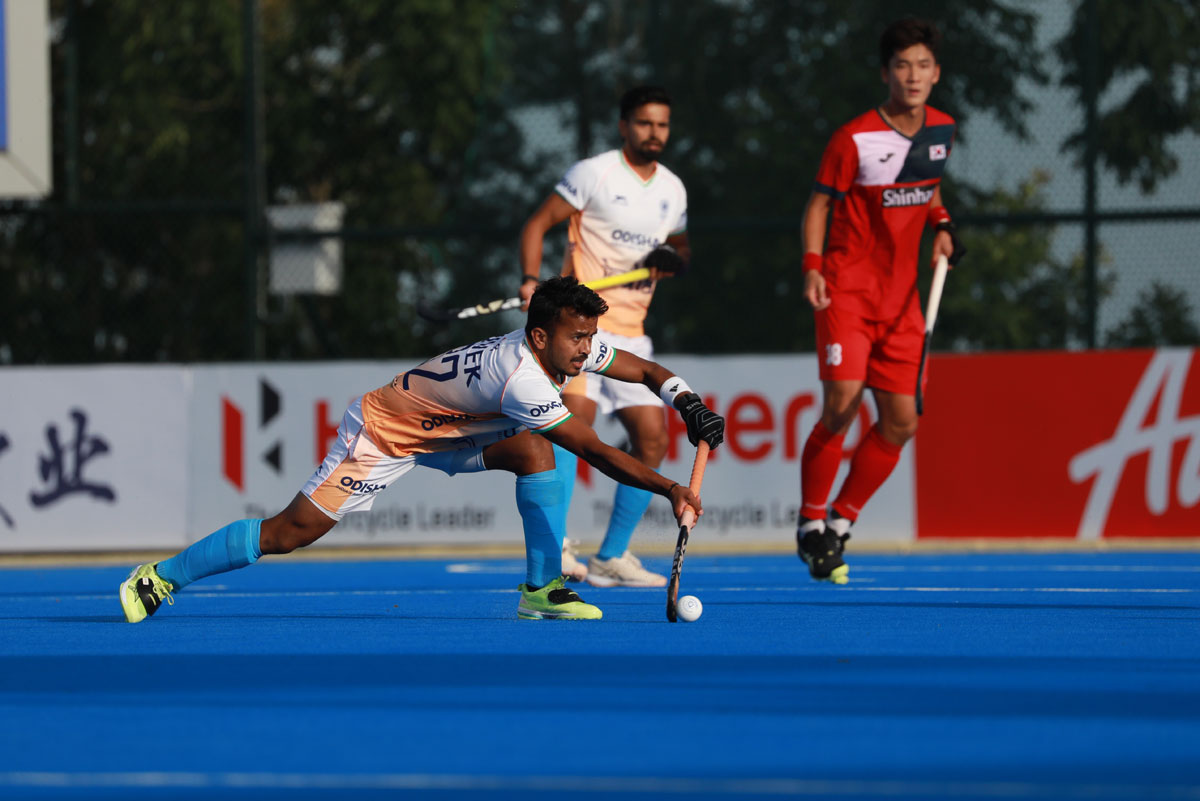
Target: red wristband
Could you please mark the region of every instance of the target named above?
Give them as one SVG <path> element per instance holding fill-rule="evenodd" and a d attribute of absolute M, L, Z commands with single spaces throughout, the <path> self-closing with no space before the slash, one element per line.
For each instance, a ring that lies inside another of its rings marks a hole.
<path fill-rule="evenodd" d="M 805 252 L 803 259 L 803 272 L 806 273 L 811 270 L 821 271 L 822 267 L 823 258 L 822 254 L 811 252 Z"/>
<path fill-rule="evenodd" d="M 951 217 L 947 209 L 943 206 L 931 206 L 928 211 L 927 222 L 930 227 L 934 227 L 943 222 L 951 222 Z"/>

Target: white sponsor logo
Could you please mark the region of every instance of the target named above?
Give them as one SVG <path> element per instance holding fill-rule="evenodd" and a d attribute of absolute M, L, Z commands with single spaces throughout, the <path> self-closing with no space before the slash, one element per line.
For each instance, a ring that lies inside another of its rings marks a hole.
<path fill-rule="evenodd" d="M 910 189 L 885 189 L 882 194 L 882 206 L 886 208 L 923 205 L 928 203 L 933 197 L 933 189 L 924 189 L 918 187 Z"/>
<path fill-rule="evenodd" d="M 1111 439 L 1098 443 L 1074 456 L 1069 464 L 1069 476 L 1077 484 L 1095 477 L 1076 536 L 1083 540 L 1098 539 L 1103 534 L 1114 498 L 1128 461 L 1143 452 L 1149 455 L 1145 487 L 1145 506 L 1155 517 L 1164 514 L 1169 507 L 1172 452 L 1177 441 L 1188 442 L 1176 485 L 1176 495 L 1181 506 L 1188 509 L 1200 502 L 1200 416 L 1180 418 L 1179 411 L 1193 351 L 1171 349 L 1156 352 L 1134 391 Z"/>
<path fill-rule="evenodd" d="M 929 157 L 931 161 L 940 160 L 945 160 L 947 157 L 947 152 L 945 144 L 938 144 L 929 146 Z"/>

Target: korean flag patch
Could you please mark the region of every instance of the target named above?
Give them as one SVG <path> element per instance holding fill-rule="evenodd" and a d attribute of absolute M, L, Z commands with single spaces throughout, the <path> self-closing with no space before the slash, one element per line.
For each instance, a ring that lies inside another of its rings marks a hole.
<path fill-rule="evenodd" d="M 947 150 L 945 144 L 936 144 L 929 147 L 929 157 L 930 161 L 943 160 L 947 159 Z"/>

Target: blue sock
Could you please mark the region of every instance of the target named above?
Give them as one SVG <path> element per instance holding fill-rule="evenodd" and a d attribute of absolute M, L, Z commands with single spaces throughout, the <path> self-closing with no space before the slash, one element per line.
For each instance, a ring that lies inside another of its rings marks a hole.
<path fill-rule="evenodd" d="M 626 550 L 637 526 L 648 507 L 653 495 L 650 491 L 635 488 L 619 483 L 614 496 L 614 506 L 605 536 L 596 558 L 609 559 L 620 557 Z"/>
<path fill-rule="evenodd" d="M 555 469 L 518 477 L 516 483 L 516 500 L 523 524 L 526 547 L 527 570 L 526 583 L 532 587 L 541 587 L 561 575 L 561 554 L 564 532 L 562 527 L 564 502 L 562 485 Z"/>
<path fill-rule="evenodd" d="M 261 519 L 246 519 L 229 524 L 188 547 L 178 554 L 157 564 L 156 569 L 160 577 L 169 582 L 176 591 L 201 578 L 243 567 L 256 562 L 261 555 L 260 542 Z"/>
<path fill-rule="evenodd" d="M 564 536 L 568 530 L 567 519 L 576 478 L 578 458 L 572 453 L 554 444 L 553 448 L 556 466 L 555 470 L 563 487 L 563 499 L 560 529 Z"/>

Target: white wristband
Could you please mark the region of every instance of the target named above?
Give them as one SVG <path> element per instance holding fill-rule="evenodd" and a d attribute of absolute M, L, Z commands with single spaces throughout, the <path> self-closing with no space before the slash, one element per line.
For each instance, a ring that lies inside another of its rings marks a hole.
<path fill-rule="evenodd" d="M 677 376 L 673 376 L 664 382 L 659 392 L 660 398 L 669 406 L 674 407 L 674 401 L 679 395 L 693 391 L 684 380 Z"/>

